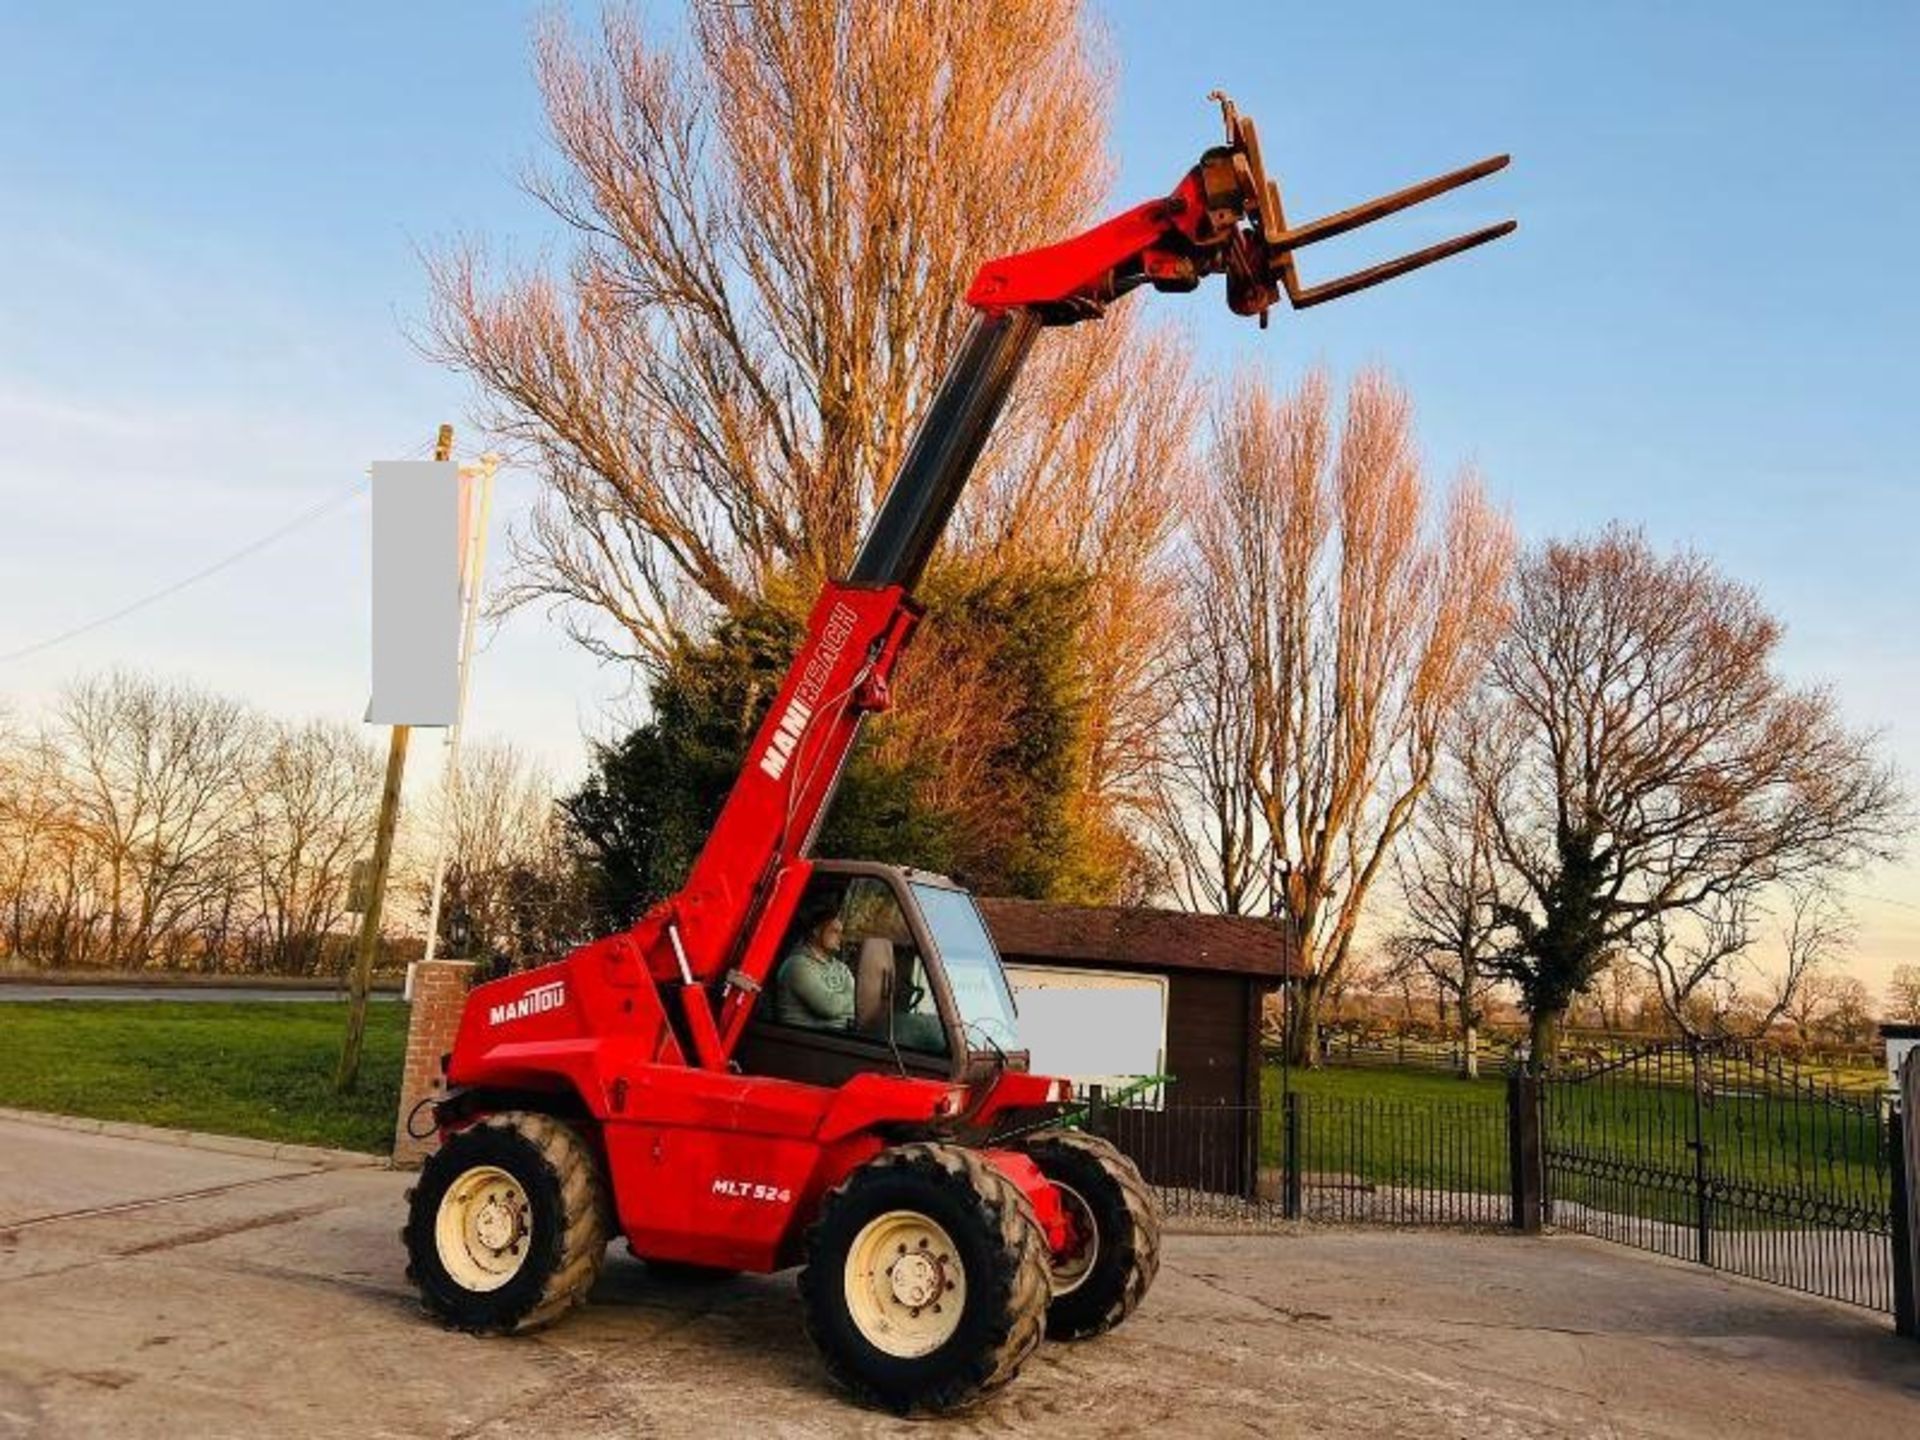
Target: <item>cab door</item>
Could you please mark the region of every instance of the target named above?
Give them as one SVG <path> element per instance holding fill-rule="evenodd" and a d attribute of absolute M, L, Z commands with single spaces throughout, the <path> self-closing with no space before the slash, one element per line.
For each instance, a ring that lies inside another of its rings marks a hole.
<path fill-rule="evenodd" d="M 962 1069 L 928 968 L 921 933 L 895 879 L 886 873 L 852 874 L 816 871 L 798 907 L 773 971 L 735 1054 L 742 1072 L 835 1087 L 857 1074 L 874 1072 L 954 1079 Z"/>

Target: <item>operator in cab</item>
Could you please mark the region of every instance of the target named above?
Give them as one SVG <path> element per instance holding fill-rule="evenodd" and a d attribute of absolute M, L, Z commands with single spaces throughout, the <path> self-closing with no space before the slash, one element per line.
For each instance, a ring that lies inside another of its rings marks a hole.
<path fill-rule="evenodd" d="M 855 1012 L 855 981 L 852 971 L 839 956 L 845 933 L 838 909 L 825 912 L 805 927 L 800 941 L 789 952 L 780 969 L 775 988 L 775 1020 L 780 1024 L 843 1030 L 851 1027 Z"/>

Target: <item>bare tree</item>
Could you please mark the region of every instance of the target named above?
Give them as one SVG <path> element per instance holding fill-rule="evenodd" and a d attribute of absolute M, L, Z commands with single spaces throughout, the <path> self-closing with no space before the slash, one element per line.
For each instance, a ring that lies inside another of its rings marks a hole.
<path fill-rule="evenodd" d="M 486 426 L 543 478 L 543 502 L 515 543 L 516 571 L 504 603 L 553 603 L 577 640 L 597 654 L 655 670 L 711 619 L 769 597 L 791 600 L 847 566 L 863 522 L 898 465 L 966 320 L 963 294 L 976 266 L 995 253 L 1056 240 L 1090 217 L 1108 182 L 1104 114 L 1110 69 L 1077 0 L 1021 0 L 972 8 L 889 0 L 693 0 L 681 44 L 658 40 L 626 10 L 610 10 L 597 37 L 579 38 L 557 20 L 540 33 L 536 62 L 557 164 L 530 182 L 569 237 L 565 273 L 503 270 L 470 245 L 433 260 L 432 351 L 479 382 Z M 1138 807 L 1158 714 L 1152 669 L 1165 633 L 1157 612 L 1191 405 L 1181 350 L 1166 336 L 1140 337 L 1125 313 L 1051 336 L 1025 373 L 959 515 L 953 546 L 979 566 L 1048 564 L 1091 577 L 1083 641 L 1088 722 L 1084 805 Z M 932 666 L 905 669 L 894 739 L 986 724 L 989 699 L 950 682 L 915 691 Z"/>
<path fill-rule="evenodd" d="M 1642 1002 L 1646 998 L 1647 978 L 1645 971 L 1623 951 L 1614 951 L 1605 959 L 1588 994 L 1594 1003 L 1601 1029 L 1615 1035 L 1631 1030 L 1637 1022 Z"/>
<path fill-rule="evenodd" d="M 1688 923 L 1709 950 L 1720 949 L 1760 896 L 1780 885 L 1824 879 L 1891 852 L 1905 812 L 1899 788 L 1868 737 L 1846 729 L 1829 693 L 1790 686 L 1771 668 L 1781 629 L 1750 589 L 1723 576 L 1697 554 L 1657 557 L 1639 533 L 1615 528 L 1590 541 L 1548 543 L 1528 558 L 1517 576 L 1514 621 L 1488 669 L 1488 723 L 1479 729 L 1470 768 L 1493 819 L 1499 857 L 1516 897 L 1501 909 L 1505 932 L 1498 968 L 1518 986 L 1533 1021 L 1535 1059 L 1550 1064 L 1562 1015 L 1612 952 L 1641 941 L 1656 948 Z"/>
<path fill-rule="evenodd" d="M 1293 1058 L 1310 1062 L 1324 994 L 1346 968 L 1367 894 L 1433 775 L 1443 734 L 1473 686 L 1504 619 L 1503 587 L 1513 549 L 1509 527 L 1469 481 L 1458 484 L 1438 516 L 1430 514 L 1405 395 L 1382 376 L 1368 373 L 1353 384 L 1339 428 L 1330 416 L 1326 382 L 1316 374 L 1285 398 L 1244 379 L 1216 412 L 1206 466 L 1208 485 L 1191 518 L 1190 626 L 1179 673 L 1178 748 L 1164 779 L 1169 847 L 1188 893 L 1248 912 L 1275 914 L 1294 936 L 1304 969 L 1293 1008 Z"/>
<path fill-rule="evenodd" d="M 316 974 L 325 968 L 327 942 L 344 916 L 352 863 L 371 846 L 381 774 L 379 757 L 359 732 L 336 724 L 280 722 L 270 726 L 241 786 L 241 811 L 234 839 L 234 860 L 244 876 L 250 904 L 249 918 L 260 963 L 274 971 Z"/>
<path fill-rule="evenodd" d="M 432 825 L 445 830 L 447 863 L 441 925 L 444 953 L 499 964 L 514 964 L 533 956 L 546 956 L 579 939 L 584 912 L 572 880 L 571 862 L 564 845 L 550 775 L 509 743 L 492 742 L 469 745 L 462 758 L 459 787 L 441 787 L 432 816 Z M 423 915 L 431 877 L 423 877 L 420 886 Z"/>
<path fill-rule="evenodd" d="M 1864 982 L 1856 976 L 1846 975 L 1838 978 L 1833 986 L 1829 1008 L 1822 1028 L 1841 1044 L 1852 1046 L 1864 1044 L 1871 1036 L 1874 1024 L 1871 996 Z"/>
<path fill-rule="evenodd" d="M 1763 977 L 1761 986 L 1750 992 L 1761 1018 L 1755 1033 L 1765 1034 L 1783 1019 L 1792 1023 L 1800 991 L 1810 985 L 1817 989 L 1832 976 L 1834 967 L 1843 962 L 1856 937 L 1855 927 L 1838 896 L 1820 883 L 1802 883 L 1786 886 L 1786 908 L 1778 926 L 1777 947 L 1781 962 Z M 1795 1024 L 1796 1031 L 1804 1037 L 1805 1027 Z"/>
<path fill-rule="evenodd" d="M 1254 698 L 1245 658 L 1232 642 L 1234 598 L 1227 586 L 1209 583 L 1193 588 L 1183 601 L 1187 618 L 1169 660 L 1169 691 L 1177 700 L 1155 780 L 1160 823 L 1153 828 L 1158 851 L 1171 888 L 1188 909 L 1232 915 L 1270 914 L 1275 900 L 1269 887 L 1271 841 L 1264 828 L 1260 796 L 1248 779 L 1256 736 Z"/>
<path fill-rule="evenodd" d="M 1778 936 L 1774 949 L 1780 962 L 1769 970 L 1755 944 L 1755 930 L 1767 920 L 1761 895 L 1742 891 L 1678 912 L 1657 915 L 1633 935 L 1628 947 L 1647 969 L 1664 1012 L 1675 1031 L 1694 1039 L 1763 1037 L 1782 1017 L 1793 1019 L 1797 996 L 1809 985 L 1820 991 L 1822 978 L 1851 942 L 1852 927 L 1833 894 L 1816 885 L 1793 885 L 1778 900 Z"/>
<path fill-rule="evenodd" d="M 1394 855 L 1403 917 L 1389 942 L 1395 954 L 1424 971 L 1442 995 L 1443 1009 L 1451 1011 L 1461 1043 L 1461 1074 L 1470 1079 L 1478 1077 L 1478 1034 L 1484 1003 L 1496 979 L 1489 966 L 1497 930 L 1498 877 L 1490 822 L 1477 791 L 1454 774 L 1432 784 L 1419 806 L 1406 844 Z"/>
<path fill-rule="evenodd" d="M 0 946 L 40 964 L 227 968 L 252 964 L 307 971 L 316 967 L 344 906 L 346 871 L 370 827 L 379 771 L 366 744 L 347 727 L 267 721 L 244 706 L 194 688 L 116 671 L 70 685 L 38 728 L 0 737 Z"/>
<path fill-rule="evenodd" d="M 55 740 L 44 726 L 31 729 L 10 722 L 0 732 L 0 903 L 4 904 L 5 928 L 0 945 L 7 953 L 37 960 L 49 954 L 64 955 L 67 931 L 78 899 L 73 890 L 82 872 L 75 859 L 81 839 L 67 778 Z"/>
<path fill-rule="evenodd" d="M 1444 1026 L 1447 1018 L 1448 998 L 1445 988 L 1417 951 L 1390 946 L 1380 952 L 1379 988 L 1391 996 L 1397 1006 L 1396 1029 L 1403 1034 L 1413 1027 L 1422 1023 L 1422 1013 L 1430 1003 L 1434 1006 L 1437 1020 Z"/>
<path fill-rule="evenodd" d="M 56 715 L 57 739 L 70 766 L 74 813 L 90 857 L 102 876 L 106 961 L 138 968 L 157 958 L 185 959 L 177 946 L 200 908 L 214 898 L 223 879 L 218 860 L 230 840 L 237 789 L 255 738 L 251 719 L 239 704 L 194 688 L 118 671 L 71 686 L 61 698 Z M 176 951 L 171 957 L 158 953 L 163 943 Z"/>
<path fill-rule="evenodd" d="M 1842 976 L 1816 967 L 1805 974 L 1783 1008 L 1782 1015 L 1792 1026 L 1797 1040 L 1803 1046 L 1811 1042 L 1822 1027 L 1834 1001 L 1836 988 Z"/>
<path fill-rule="evenodd" d="M 1920 1023 L 1920 965 L 1905 963 L 1894 967 L 1888 981 L 1885 1003 L 1886 1019 L 1908 1024 Z"/>

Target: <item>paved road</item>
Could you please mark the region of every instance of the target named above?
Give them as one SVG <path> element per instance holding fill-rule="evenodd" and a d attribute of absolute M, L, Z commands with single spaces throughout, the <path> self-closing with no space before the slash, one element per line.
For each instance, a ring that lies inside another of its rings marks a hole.
<path fill-rule="evenodd" d="M 1920 1347 L 1893 1339 L 1883 1320 L 1582 1239 L 1368 1229 L 1314 1230 L 1275 1237 L 1172 1236 L 1158 1285 L 1127 1327 L 1096 1343 L 1044 1347 L 996 1402 L 950 1425 L 908 1427 L 848 1406 L 826 1386 L 799 1327 L 791 1277 L 756 1278 L 705 1287 L 666 1284 L 626 1257 L 613 1257 L 590 1305 L 550 1331 L 519 1341 L 485 1341 L 439 1331 L 414 1311 L 395 1234 L 407 1177 L 377 1170 L 329 1170 L 0 1121 L 0 1437 L 135 1436 L 706 1436 L 970 1435 L 1129 1436 L 1685 1437 L 1906 1436 L 1920 1433 Z"/>
<path fill-rule="evenodd" d="M 49 985 L 20 983 L 0 985 L 0 1003 L 58 1001 L 166 1001 L 242 1003 L 265 1002 L 337 1002 L 345 999 L 344 992 L 333 990 L 297 990 L 243 986 L 115 985 Z M 372 991 L 370 997 L 376 1001 L 401 999 L 398 991 Z"/>

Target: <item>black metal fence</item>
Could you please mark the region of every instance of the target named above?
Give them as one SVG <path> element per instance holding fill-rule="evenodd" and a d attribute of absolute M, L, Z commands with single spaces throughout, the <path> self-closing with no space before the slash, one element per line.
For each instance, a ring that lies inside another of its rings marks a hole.
<path fill-rule="evenodd" d="M 1252 1227 L 1294 1219 L 1405 1224 L 1506 1224 L 1512 1217 L 1508 1107 L 1500 1102 L 1317 1096 L 1291 1091 L 1262 1106 L 1180 1103 L 1174 1086 L 1157 1102 L 1094 1109 L 1090 1122 L 1134 1159 L 1170 1217 Z"/>
<path fill-rule="evenodd" d="M 1546 1222 L 1840 1301 L 1891 1311 L 1894 1299 L 1894 1194 L 1891 1125 L 1877 1097 L 1861 1097 L 1800 1076 L 1774 1058 L 1744 1048 L 1679 1044 L 1653 1047 L 1611 1062 L 1557 1073 L 1541 1086 Z"/>
<path fill-rule="evenodd" d="M 1911 1286 L 1901 1234 L 1896 1122 L 1878 1101 L 1807 1080 L 1772 1059 L 1738 1048 L 1675 1044 L 1536 1079 L 1509 1073 L 1504 1092 L 1478 1086 L 1479 1098 L 1331 1095 L 1291 1089 L 1258 1106 L 1182 1103 L 1176 1083 L 1125 1107 L 1094 1103 L 1088 1122 L 1136 1160 L 1173 1222 L 1198 1228 L 1260 1228 L 1289 1221 L 1542 1227 L 1581 1232 L 1853 1304 L 1891 1312 Z"/>

